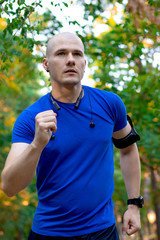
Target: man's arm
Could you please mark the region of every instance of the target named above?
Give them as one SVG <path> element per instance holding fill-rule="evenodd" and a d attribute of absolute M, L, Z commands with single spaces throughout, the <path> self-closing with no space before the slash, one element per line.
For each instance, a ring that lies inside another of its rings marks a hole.
<path fill-rule="evenodd" d="M 137 147 L 136 143 L 133 144 L 123 149 L 119 149 L 120 153 L 120 164 L 127 192 L 128 198 L 129 199 L 134 198 L 138 198 L 140 194 L 140 190 L 141 172 L 139 156 Z M 140 219 L 139 208 L 135 205 L 128 205 L 128 210 L 125 212 L 123 220 L 123 225 L 122 229 L 124 235 L 126 232 L 129 236 L 130 235 L 134 233 L 140 229 Z M 131 130 L 130 124 L 126 124 L 128 125 L 123 129 L 119 131 L 113 133 L 113 137 L 117 139 L 119 139 L 123 138 L 128 135 Z"/>
<path fill-rule="evenodd" d="M 2 172 L 1 179 L 2 181 L 1 186 L 2 184 L 2 189 L 5 193 L 7 196 L 11 197 L 13 196 L 26 187 L 31 181 L 34 175 L 39 159 L 41 152 L 41 150 L 37 148 L 34 144 L 34 143 L 29 144 L 25 143 L 13 143 L 12 146 L 6 161 L 5 166 Z"/>
<path fill-rule="evenodd" d="M 12 146 L 6 161 L 4 168 L 2 172 L 1 179 L 2 190 L 10 197 L 16 194 L 27 186 L 31 181 L 33 177 L 42 151 L 49 141 L 51 136 L 52 130 L 54 133 L 57 129 L 56 122 L 56 114 L 51 110 L 42 112 L 37 115 L 35 119 L 36 123 L 36 127 L 34 140 L 31 144 L 23 143 L 16 143 L 12 144 Z"/>

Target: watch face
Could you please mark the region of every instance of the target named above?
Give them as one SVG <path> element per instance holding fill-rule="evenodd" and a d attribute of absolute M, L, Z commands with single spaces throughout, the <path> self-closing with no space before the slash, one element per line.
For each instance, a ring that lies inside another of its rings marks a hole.
<path fill-rule="evenodd" d="M 141 209 L 144 205 L 144 200 L 142 196 L 139 197 L 140 203 L 140 204 Z"/>

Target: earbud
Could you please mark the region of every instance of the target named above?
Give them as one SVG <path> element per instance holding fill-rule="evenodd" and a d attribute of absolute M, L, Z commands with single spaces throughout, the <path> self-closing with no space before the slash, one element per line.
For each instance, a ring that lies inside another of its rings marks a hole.
<path fill-rule="evenodd" d="M 92 128 L 96 127 L 95 126 L 95 125 L 91 119 L 90 126 Z"/>
<path fill-rule="evenodd" d="M 54 139 L 55 137 L 55 135 L 51 135 L 50 139 Z"/>

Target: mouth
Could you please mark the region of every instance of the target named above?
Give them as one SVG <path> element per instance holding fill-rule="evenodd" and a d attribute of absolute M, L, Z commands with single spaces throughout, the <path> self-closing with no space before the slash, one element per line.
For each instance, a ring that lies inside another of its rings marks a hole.
<path fill-rule="evenodd" d="M 64 73 L 71 74 L 76 74 L 78 72 L 76 70 L 72 69 L 66 69 L 68 70 L 64 71 Z"/>

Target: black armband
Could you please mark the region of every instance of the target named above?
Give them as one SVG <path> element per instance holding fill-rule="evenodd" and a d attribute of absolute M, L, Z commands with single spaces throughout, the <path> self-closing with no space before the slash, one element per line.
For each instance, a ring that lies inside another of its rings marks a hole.
<path fill-rule="evenodd" d="M 127 120 L 129 123 L 131 127 L 131 131 L 128 135 L 121 139 L 118 139 L 112 138 L 113 142 L 115 146 L 115 147 L 120 148 L 120 149 L 125 148 L 129 146 L 139 140 L 140 140 L 140 136 L 137 133 L 134 127 L 133 126 L 131 118 L 127 115 Z"/>

